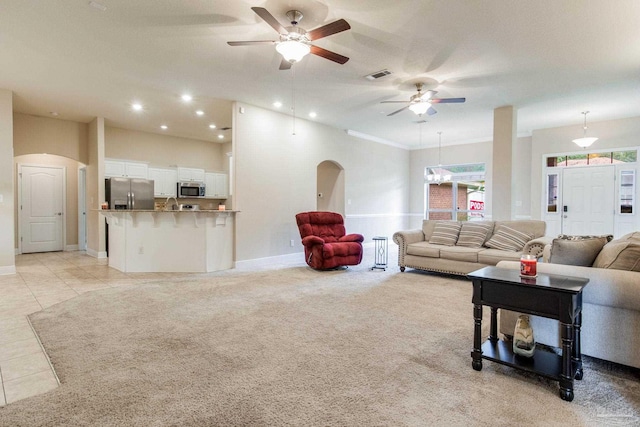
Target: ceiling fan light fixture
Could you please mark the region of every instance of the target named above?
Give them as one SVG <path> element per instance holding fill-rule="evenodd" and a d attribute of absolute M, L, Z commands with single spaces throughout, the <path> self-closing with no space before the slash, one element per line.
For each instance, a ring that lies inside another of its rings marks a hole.
<path fill-rule="evenodd" d="M 420 116 L 426 113 L 427 111 L 431 106 L 432 105 L 428 102 L 418 102 L 416 103 L 410 104 L 409 109 L 417 115 Z"/>
<path fill-rule="evenodd" d="M 310 46 L 307 44 L 299 41 L 291 40 L 280 42 L 276 45 L 276 50 L 282 55 L 285 60 L 291 63 L 299 62 L 303 57 L 310 53 Z"/>
<path fill-rule="evenodd" d="M 586 148 L 592 145 L 598 138 L 596 137 L 587 137 L 586 135 L 587 133 L 586 116 L 589 112 L 590 111 L 585 111 L 581 113 L 584 115 L 583 136 L 583 137 L 571 140 L 581 148 Z"/>

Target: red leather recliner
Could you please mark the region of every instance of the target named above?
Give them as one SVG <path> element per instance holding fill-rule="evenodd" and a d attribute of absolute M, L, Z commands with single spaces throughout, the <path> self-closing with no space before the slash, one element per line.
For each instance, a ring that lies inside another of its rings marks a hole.
<path fill-rule="evenodd" d="M 305 250 L 305 258 L 308 265 L 313 268 L 320 270 L 333 269 L 340 266 L 357 265 L 361 262 L 363 254 L 362 244 L 364 237 L 360 234 L 346 234 L 343 218 L 340 214 L 332 212 L 304 212 L 296 215 L 296 220 Z"/>

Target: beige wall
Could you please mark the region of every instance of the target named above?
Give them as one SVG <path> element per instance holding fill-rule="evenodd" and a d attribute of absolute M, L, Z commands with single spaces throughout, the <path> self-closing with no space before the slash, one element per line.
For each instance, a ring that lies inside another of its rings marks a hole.
<path fill-rule="evenodd" d="M 13 105 L 12 101 L 13 97 L 13 93 L 8 90 L 0 90 L 0 154 L 0 195 L 2 195 L 2 200 L 0 203 L 0 274 L 10 274 L 15 273 L 14 218 L 14 185 L 13 162 L 13 135 L 14 131 L 13 122 Z"/>
<path fill-rule="evenodd" d="M 176 166 L 199 168 L 211 171 L 227 171 L 227 157 L 224 151 L 226 144 L 170 136 L 136 131 L 106 126 L 105 131 L 105 158 L 112 158 L 148 162 L 151 167 L 178 167 Z"/>
<path fill-rule="evenodd" d="M 65 214 L 65 222 L 66 234 L 64 243 L 66 250 L 78 244 L 78 168 L 84 165 L 72 159 L 54 155 L 30 154 L 14 157 L 14 170 L 18 170 L 18 164 L 41 166 L 56 166 L 65 168 L 66 193 Z M 18 224 L 17 195 L 20 190 L 19 187 L 16 192 L 15 203 L 16 201 L 15 222 L 16 231 L 15 242 L 15 248 L 19 247 L 18 243 L 20 234 Z"/>
<path fill-rule="evenodd" d="M 14 156 L 46 153 L 66 157 L 87 164 L 87 134 L 88 124 L 64 120 L 14 113 L 13 117 L 14 127 Z"/>
<path fill-rule="evenodd" d="M 326 160 L 336 161 L 345 169 L 346 224 L 347 232 L 364 234 L 366 243 L 374 236 L 381 235 L 391 237 L 392 233 L 406 227 L 406 211 L 408 207 L 409 174 L 407 170 L 409 151 L 348 136 L 344 131 L 306 120 L 296 120 L 296 136 L 291 135 L 292 124 L 290 116 L 239 103 L 234 106 L 234 141 L 236 176 L 235 208 L 241 211 L 237 217 L 237 260 L 241 261 L 301 252 L 300 236 L 295 221 L 295 213 L 316 209 L 316 181 L 317 165 Z M 239 107 L 244 107 L 244 114 L 238 114 Z M 290 247 L 290 240 L 294 241 L 295 247 Z"/>

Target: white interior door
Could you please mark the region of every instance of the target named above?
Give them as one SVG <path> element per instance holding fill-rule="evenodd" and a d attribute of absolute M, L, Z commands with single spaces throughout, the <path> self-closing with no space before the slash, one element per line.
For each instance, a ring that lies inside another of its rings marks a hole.
<path fill-rule="evenodd" d="M 63 250 L 63 216 L 64 196 L 63 187 L 64 169 L 60 167 L 28 166 L 21 165 L 20 169 L 21 179 L 21 192 L 20 227 L 21 253 L 57 251 Z"/>
<path fill-rule="evenodd" d="M 615 171 L 614 166 L 598 166 L 596 167 L 572 168 L 564 169 L 563 174 L 562 197 L 562 233 L 573 235 L 597 235 L 614 233 Z"/>

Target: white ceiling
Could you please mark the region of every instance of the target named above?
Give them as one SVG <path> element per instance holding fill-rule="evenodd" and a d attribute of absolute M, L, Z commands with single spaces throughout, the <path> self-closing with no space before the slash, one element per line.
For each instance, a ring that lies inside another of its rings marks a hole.
<path fill-rule="evenodd" d="M 437 145 L 437 131 L 442 131 L 443 145 L 491 140 L 494 108 L 513 104 L 518 110 L 518 134 L 527 134 L 533 129 L 582 124 L 581 111 L 590 110 L 588 122 L 640 116 L 640 2 L 636 0 L 548 0 L 526 1 L 500 0 L 263 0 L 94 0 L 108 8 L 104 12 L 89 5 L 89 0 L 3 0 L 0 4 L 0 87 L 14 91 L 15 111 L 50 117 L 50 111 L 58 112 L 61 119 L 89 122 L 94 116 L 103 116 L 109 125 L 160 133 L 159 124 L 167 124 L 171 135 L 216 141 L 218 132 L 211 131 L 207 125 L 231 126 L 230 101 L 236 100 L 274 110 L 273 101 L 283 101 L 282 111 L 290 112 L 293 91 L 292 71 L 278 71 L 280 58 L 271 45 L 230 47 L 226 41 L 276 39 L 278 34 L 249 8 L 264 7 L 286 26 L 285 12 L 297 8 L 305 14 L 299 26 L 308 30 L 344 17 L 352 29 L 314 42 L 318 45 L 351 58 L 344 66 L 310 54 L 294 66 L 296 115 L 304 118 L 311 109 L 319 115 L 313 120 L 342 129 L 349 129 L 409 147 L 419 147 L 421 126 L 424 146 Z M 442 97 L 466 97 L 466 104 L 435 104 L 438 113 L 421 125 L 409 110 L 386 117 L 403 105 L 379 103 L 385 100 L 407 100 L 415 91 L 414 82 L 424 82 Z M 372 82 L 363 76 L 384 68 L 394 74 Z M 181 92 L 191 92 L 196 99 L 188 106 L 179 100 Z M 144 103 L 145 111 L 135 114 L 129 108 L 133 101 Z M 197 107 L 205 110 L 205 117 L 195 117 Z"/>

